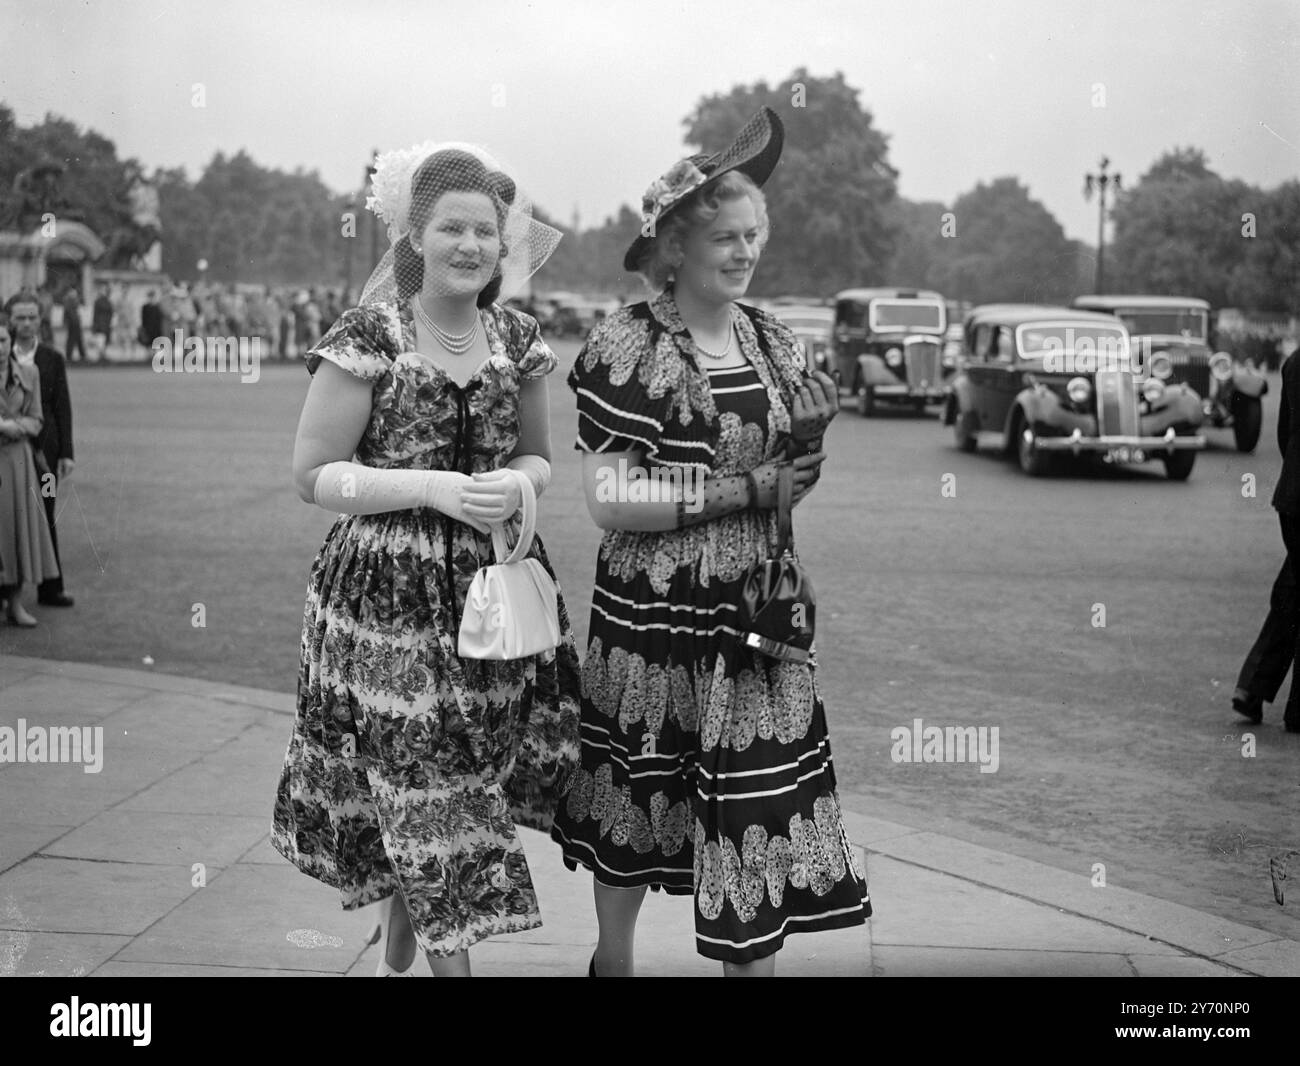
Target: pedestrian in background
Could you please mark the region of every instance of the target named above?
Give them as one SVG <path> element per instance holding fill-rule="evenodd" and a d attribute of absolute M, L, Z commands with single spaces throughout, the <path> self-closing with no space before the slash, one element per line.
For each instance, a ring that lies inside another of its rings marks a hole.
<path fill-rule="evenodd" d="M 1277 431 L 1283 463 L 1271 504 L 1278 512 L 1287 558 L 1274 583 L 1270 599 L 1270 609 L 1262 629 L 1244 664 L 1232 702 L 1235 710 L 1253 723 L 1262 722 L 1262 703 L 1273 701 L 1289 666 L 1292 671 L 1292 683 L 1283 718 L 1285 730 L 1300 733 L 1300 684 L 1297 680 L 1295 666 L 1300 648 L 1300 609 L 1295 578 L 1300 561 L 1300 367 L 1294 352 L 1282 365 L 1282 382 Z"/>
<path fill-rule="evenodd" d="M 86 361 L 86 351 L 80 314 L 82 303 L 80 294 L 76 286 L 70 286 L 65 293 L 62 303 L 66 333 L 65 355 L 68 362 L 74 361 L 73 351 L 79 352 L 81 361 Z"/>
<path fill-rule="evenodd" d="M 41 498 L 41 486 L 34 458 L 34 445 L 43 425 L 39 376 L 34 357 L 39 308 L 34 302 L 19 304 L 30 317 L 31 345 L 19 356 L 9 318 L 0 314 L 0 598 L 9 624 L 31 628 L 38 622 L 23 606 L 20 598 L 25 584 L 39 584 L 58 574 L 58 564 L 49 527 L 36 501 Z"/>
<path fill-rule="evenodd" d="M 60 487 L 71 475 L 75 466 L 72 433 L 72 412 L 64 358 L 56 348 L 38 342 L 39 307 L 33 302 L 14 303 L 11 314 L 16 362 L 34 365 L 39 374 L 39 394 L 42 422 L 34 443 L 34 462 L 41 481 L 39 496 L 43 501 L 55 562 L 54 570 L 38 584 L 38 602 L 43 606 L 71 607 L 75 601 L 64 591 L 64 579 L 55 524 Z"/>
<path fill-rule="evenodd" d="M 109 287 L 107 283 L 100 283 L 99 290 L 92 309 L 92 345 L 95 361 L 105 359 L 111 336 L 114 313 L 114 307 L 109 295 Z"/>

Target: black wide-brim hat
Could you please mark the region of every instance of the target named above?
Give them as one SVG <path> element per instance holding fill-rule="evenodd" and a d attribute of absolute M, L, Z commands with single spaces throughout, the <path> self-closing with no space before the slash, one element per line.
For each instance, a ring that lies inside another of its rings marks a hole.
<path fill-rule="evenodd" d="M 765 105 L 746 123 L 727 148 L 716 154 L 695 154 L 679 161 L 651 185 L 642 198 L 642 231 L 628 248 L 623 261 L 625 270 L 634 272 L 654 238 L 643 233 L 648 222 L 652 233 L 660 221 L 678 207 L 691 194 L 729 171 L 741 171 L 760 188 L 772 173 L 781 155 L 784 139 L 784 129 L 779 114 Z"/>

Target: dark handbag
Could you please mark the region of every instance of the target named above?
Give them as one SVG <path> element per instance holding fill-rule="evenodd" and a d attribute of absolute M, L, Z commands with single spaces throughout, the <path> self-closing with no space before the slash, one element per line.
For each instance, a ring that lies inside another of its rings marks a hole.
<path fill-rule="evenodd" d="M 814 632 L 816 596 L 810 579 L 791 552 L 791 510 L 793 491 L 793 468 L 788 463 L 780 465 L 778 473 L 778 539 L 777 556 L 755 565 L 746 576 L 741 593 L 740 624 L 746 645 L 768 656 L 782 661 L 804 663 L 809 660 Z"/>

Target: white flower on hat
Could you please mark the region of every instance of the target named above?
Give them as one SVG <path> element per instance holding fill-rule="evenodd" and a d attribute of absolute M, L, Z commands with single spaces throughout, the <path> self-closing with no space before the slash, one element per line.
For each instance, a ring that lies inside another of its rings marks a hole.
<path fill-rule="evenodd" d="M 385 222 L 390 244 L 394 243 L 409 229 L 408 216 L 411 204 L 411 184 L 415 171 L 426 158 L 438 151 L 449 149 L 458 149 L 471 153 L 480 159 L 492 170 L 499 169 L 495 161 L 476 145 L 457 142 L 427 141 L 409 148 L 392 150 L 378 155 L 375 160 L 370 192 L 364 205 Z"/>

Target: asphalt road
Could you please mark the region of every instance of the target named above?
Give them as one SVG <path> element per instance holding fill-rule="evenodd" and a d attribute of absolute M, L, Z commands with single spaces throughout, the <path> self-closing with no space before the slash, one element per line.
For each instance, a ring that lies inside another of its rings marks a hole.
<path fill-rule="evenodd" d="M 994 454 L 960 455 L 937 418 L 902 414 L 866 420 L 847 410 L 831 426 L 823 480 L 795 512 L 796 543 L 819 591 L 817 650 L 840 787 L 884 818 L 990 844 L 1098 880 L 1160 896 L 1299 938 L 1300 889 L 1282 908 L 1272 901 L 1267 858 L 1300 844 L 1300 737 L 1282 732 L 1280 706 L 1268 708 L 1248 758 L 1229 701 L 1237 670 L 1263 618 L 1283 547 L 1269 499 L 1280 464 L 1273 441 L 1277 386 L 1273 379 L 1259 455 L 1239 456 L 1220 431 L 1186 483 L 1168 483 L 1159 464 L 1030 479 Z M 152 669 L 293 691 L 305 579 L 330 517 L 296 498 L 287 474 L 292 437 L 308 378 L 300 366 L 266 365 L 257 385 L 211 376 L 154 375 L 146 368 L 73 368 L 79 466 L 61 510 L 60 537 L 77 607 L 71 611 L 36 610 L 39 630 L 0 629 L 2 652 Z M 585 638 L 598 536 L 580 493 L 573 400 L 563 381 L 578 345 L 560 342 L 561 368 L 550 378 L 555 480 L 541 504 L 540 531 L 559 575 L 581 645 Z M 976 763 L 895 763 L 890 730 L 922 725 L 998 728 L 997 772 L 983 774 Z M 1256 496 L 1243 497 L 1242 475 L 1255 474 Z M 197 602 L 206 604 L 206 627 L 193 625 Z M 948 473 L 956 495 L 941 493 Z"/>

